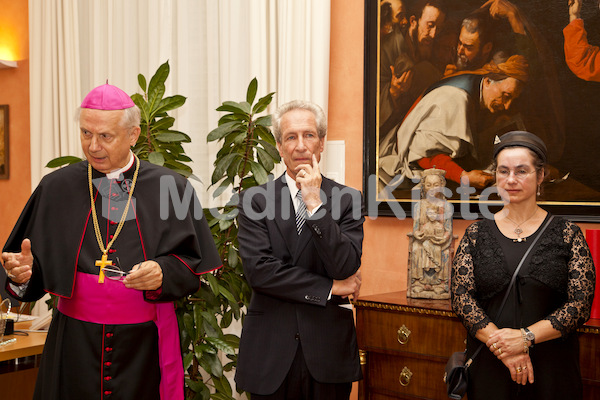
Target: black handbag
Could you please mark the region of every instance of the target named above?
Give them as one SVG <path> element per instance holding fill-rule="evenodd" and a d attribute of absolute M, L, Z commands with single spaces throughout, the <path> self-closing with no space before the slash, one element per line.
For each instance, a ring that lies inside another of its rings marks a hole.
<path fill-rule="evenodd" d="M 468 376 L 467 369 L 470 365 L 472 361 L 472 358 L 466 361 L 466 351 L 461 352 L 454 352 L 451 356 L 446 365 L 444 379 L 447 385 L 447 392 L 450 399 L 460 400 L 466 392 L 468 385 Z"/>
<path fill-rule="evenodd" d="M 444 381 L 447 386 L 447 394 L 450 399 L 459 400 L 463 398 L 466 393 L 468 385 L 468 369 L 472 362 L 482 349 L 485 343 L 481 343 L 470 359 L 466 360 L 466 350 L 462 352 L 454 352 L 449 359 L 445 368 Z M 496 320 L 499 318 L 513 286 L 516 280 L 517 275 L 529 253 L 534 246 L 538 239 L 543 233 L 554 217 L 550 216 L 523 256 L 512 277 L 496 316 Z"/>

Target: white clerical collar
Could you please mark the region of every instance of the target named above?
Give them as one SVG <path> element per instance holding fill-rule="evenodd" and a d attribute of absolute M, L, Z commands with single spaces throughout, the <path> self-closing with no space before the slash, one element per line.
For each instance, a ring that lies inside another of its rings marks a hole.
<path fill-rule="evenodd" d="M 129 169 L 130 169 L 133 164 L 135 157 L 134 157 L 132 152 L 130 150 L 129 155 L 129 160 L 127 164 L 123 167 L 117 170 L 107 173 L 106 176 L 109 179 L 118 179 L 122 173 L 123 173 Z"/>

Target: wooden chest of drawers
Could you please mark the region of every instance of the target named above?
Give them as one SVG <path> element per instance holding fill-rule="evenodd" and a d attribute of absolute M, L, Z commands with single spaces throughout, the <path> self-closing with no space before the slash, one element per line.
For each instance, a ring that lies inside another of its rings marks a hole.
<path fill-rule="evenodd" d="M 431 300 L 406 298 L 406 292 L 396 292 L 363 297 L 355 303 L 357 311 L 357 332 L 364 377 L 359 386 L 359 398 L 363 400 L 420 399 L 447 399 L 443 378 L 446 361 L 452 352 L 464 349 L 466 334 L 465 328 L 451 310 L 450 300 Z M 584 381 L 586 399 L 600 399 L 600 320 L 590 320 L 581 331 L 581 364 Z"/>

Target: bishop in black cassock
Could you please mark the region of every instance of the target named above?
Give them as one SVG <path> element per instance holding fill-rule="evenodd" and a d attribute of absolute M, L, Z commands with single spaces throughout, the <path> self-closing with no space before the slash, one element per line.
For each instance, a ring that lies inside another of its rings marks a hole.
<path fill-rule="evenodd" d="M 34 399 L 183 399 L 183 371 L 178 329 L 172 301 L 199 290 L 201 274 L 221 267 L 221 262 L 195 193 L 189 204 L 185 204 L 187 180 L 169 169 L 138 160 L 129 149 L 139 136 L 139 114 L 132 127 L 126 125 L 125 109 L 136 107 L 128 96 L 118 88 L 107 84 L 94 89 L 82 103 L 80 120 L 82 145 L 87 160 L 58 170 L 44 177 L 26 205 L 3 250 L 4 267 L 9 278 L 6 287 L 11 295 L 23 301 L 35 301 L 48 292 L 59 296 L 59 303 L 49 330 L 35 391 Z M 130 274 L 120 280 L 100 272 L 102 267 L 119 268 Z"/>

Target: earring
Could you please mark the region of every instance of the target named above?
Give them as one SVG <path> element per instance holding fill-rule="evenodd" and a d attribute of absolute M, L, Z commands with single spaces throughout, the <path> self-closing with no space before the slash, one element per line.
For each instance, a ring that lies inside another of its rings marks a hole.
<path fill-rule="evenodd" d="M 541 185 L 538 185 L 537 192 L 537 196 L 540 196 L 541 194 Z"/>

